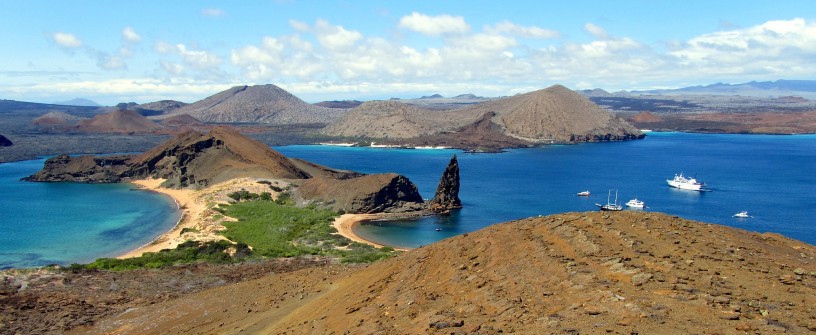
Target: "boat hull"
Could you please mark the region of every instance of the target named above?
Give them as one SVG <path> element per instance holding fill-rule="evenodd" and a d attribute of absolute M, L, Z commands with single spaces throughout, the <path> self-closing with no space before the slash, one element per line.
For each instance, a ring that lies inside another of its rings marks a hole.
<path fill-rule="evenodd" d="M 701 184 L 697 184 L 683 183 L 672 180 L 666 180 L 667 184 L 672 187 L 684 190 L 701 191 L 702 191 L 702 186 Z"/>

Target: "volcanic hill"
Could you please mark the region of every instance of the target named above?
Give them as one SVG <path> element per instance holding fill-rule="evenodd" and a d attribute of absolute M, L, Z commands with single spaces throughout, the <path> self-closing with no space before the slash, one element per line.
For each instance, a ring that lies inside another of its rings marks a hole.
<path fill-rule="evenodd" d="M 75 331 L 87 334 L 190 334 L 215 333 L 312 334 L 586 334 L 725 334 L 808 333 L 816 331 L 816 247 L 774 234 L 762 234 L 681 219 L 661 213 L 615 212 L 568 213 L 498 224 L 422 247 L 360 269 L 331 265 L 269 276 L 194 293 L 179 298 L 129 310 Z"/>
<path fill-rule="evenodd" d="M 158 118 L 164 118 L 168 115 L 188 114 L 203 122 L 222 123 L 255 123 L 278 124 L 327 124 L 337 120 L 344 114 L 345 109 L 328 108 L 312 105 L 305 102 L 286 91 L 274 85 L 244 86 L 237 86 L 221 92 L 194 103 L 177 108 Z"/>
<path fill-rule="evenodd" d="M 487 132 L 495 132 L 518 140 L 518 147 L 527 144 L 625 140 L 642 138 L 643 134 L 625 121 L 604 110 L 580 94 L 558 84 L 549 88 L 515 96 L 486 102 L 459 109 L 447 111 L 432 111 L 394 101 L 367 102 L 349 112 L 339 121 L 324 129 L 325 134 L 333 136 L 376 139 L 408 139 L 446 134 L 454 139 L 461 132 L 468 131 L 470 137 L 483 137 L 485 141 L 484 146 L 497 146 L 488 140 L 501 138 Z M 473 132 L 478 130 L 480 136 L 474 136 Z M 489 115 L 489 121 L 485 122 L 485 115 Z M 441 141 L 438 136 L 434 141 Z"/>
<path fill-rule="evenodd" d="M 323 132 L 328 135 L 335 136 L 367 138 L 378 139 L 390 138 L 407 139 L 457 128 L 474 121 L 479 116 L 453 111 L 442 112 L 428 110 L 400 102 L 391 100 L 392 101 L 372 101 L 366 102 L 348 112 L 341 120 L 325 128 Z"/>
<path fill-rule="evenodd" d="M 85 120 L 86 118 L 79 117 L 65 112 L 59 111 L 53 111 L 47 113 L 32 120 L 32 124 L 42 127 L 49 128 L 64 128 L 69 127 L 74 125 L 81 120 Z"/>
<path fill-rule="evenodd" d="M 43 169 L 24 180 L 45 182 L 68 181 L 95 183 L 110 183 L 151 177 L 165 179 L 163 186 L 172 188 L 195 187 L 199 188 L 242 177 L 295 181 L 303 188 L 294 190 L 300 201 L 351 213 L 400 212 L 423 209 L 424 203 L 415 185 L 405 177 L 395 174 L 365 174 L 333 169 L 301 160 L 288 158 L 264 144 L 241 134 L 233 128 L 220 126 L 205 134 L 195 131 L 187 131 L 142 154 L 98 157 L 61 155 L 47 160 Z"/>
<path fill-rule="evenodd" d="M 142 115 L 132 110 L 118 110 L 109 113 L 101 114 L 95 116 L 91 119 L 82 120 L 77 123 L 75 130 L 83 132 L 94 133 L 118 133 L 123 134 L 148 133 L 159 130 L 162 126 L 148 119 Z"/>

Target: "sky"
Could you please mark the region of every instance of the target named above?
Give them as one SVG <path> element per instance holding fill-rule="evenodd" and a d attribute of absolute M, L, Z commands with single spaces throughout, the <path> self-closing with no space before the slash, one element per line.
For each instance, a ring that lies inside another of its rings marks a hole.
<path fill-rule="evenodd" d="M 558 84 L 574 89 L 602 88 L 609 91 L 684 87 L 722 82 L 731 83 L 785 79 L 816 80 L 816 0 L 758 1 L 659 1 L 387 1 L 349 0 L 299 1 L 295 0 L 189 1 L 1 0 L 0 5 L 0 99 L 51 103 L 82 97 L 106 105 L 127 102 L 144 103 L 166 99 L 193 102 L 234 86 L 274 84 L 307 101 L 411 98 L 434 94 L 452 96 L 468 93 L 490 97 L 529 92 Z"/>

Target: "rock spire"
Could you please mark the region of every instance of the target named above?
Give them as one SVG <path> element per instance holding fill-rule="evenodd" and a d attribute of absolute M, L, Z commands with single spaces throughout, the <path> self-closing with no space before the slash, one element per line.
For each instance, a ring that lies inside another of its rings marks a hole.
<path fill-rule="evenodd" d="M 462 207 L 461 201 L 458 196 L 460 185 L 459 167 L 456 155 L 453 155 L 440 180 L 434 197 L 429 204 L 429 209 L 434 212 L 440 214 L 446 214 L 452 209 L 457 209 Z"/>

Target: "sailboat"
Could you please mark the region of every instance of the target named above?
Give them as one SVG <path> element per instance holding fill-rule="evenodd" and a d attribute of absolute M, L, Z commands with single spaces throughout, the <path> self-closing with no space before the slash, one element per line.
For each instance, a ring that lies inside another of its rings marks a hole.
<path fill-rule="evenodd" d="M 609 190 L 607 204 L 603 205 L 596 203 L 596 207 L 597 205 L 601 211 L 622 211 L 623 207 L 617 203 L 618 193 L 617 189 L 616 191 L 616 195 L 614 203 L 610 203 L 611 194 L 611 190 Z"/>

